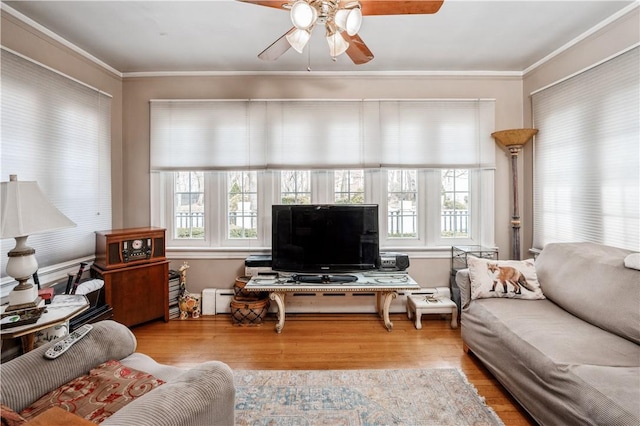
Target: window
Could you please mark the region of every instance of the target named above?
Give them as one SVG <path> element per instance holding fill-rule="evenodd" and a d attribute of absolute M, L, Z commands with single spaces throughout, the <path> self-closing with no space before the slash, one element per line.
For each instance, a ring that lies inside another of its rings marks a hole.
<path fill-rule="evenodd" d="M 8 173 L 16 174 L 21 181 L 36 181 L 51 203 L 76 224 L 76 227 L 29 236 L 28 245 L 36 250 L 40 278 L 43 284 L 64 278 L 70 266 L 75 263 L 91 261 L 95 256 L 95 230 L 111 229 L 111 96 L 8 51 L 1 49 L 1 75 L 2 87 L 1 106 L 2 112 L 0 169 L 4 171 L 3 180 L 9 179 Z M 0 258 L 0 270 L 5 271 L 8 251 L 15 245 L 13 240 L 3 240 Z M 2 297 L 12 286 L 14 280 L 2 278 Z"/>
<path fill-rule="evenodd" d="M 174 234 L 175 238 L 180 239 L 204 239 L 204 233 L 205 210 L 204 205 L 204 176 L 203 172 L 175 172 L 175 187 L 174 194 L 175 198 L 174 213 L 175 217 Z"/>
<path fill-rule="evenodd" d="M 174 224 L 168 235 L 174 235 L 174 241 L 168 241 L 169 246 L 252 247 L 270 247 L 270 213 L 272 204 L 347 203 L 378 204 L 382 246 L 402 248 L 449 246 L 453 244 L 471 244 L 482 240 L 483 236 L 472 231 L 479 228 L 491 233 L 491 216 L 483 217 L 482 213 L 472 215 L 472 211 L 483 212 L 480 204 L 474 205 L 471 201 L 483 199 L 472 195 L 481 193 L 481 186 L 492 186 L 491 180 L 480 184 L 481 172 L 467 169 L 368 169 L 360 170 L 311 171 L 307 170 L 270 171 L 186 172 L 164 173 L 172 183 L 166 195 L 175 199 Z M 219 187 L 227 188 L 216 196 Z"/>
<path fill-rule="evenodd" d="M 152 225 L 177 228 L 167 234 L 175 236 L 168 246 L 226 248 L 269 248 L 271 241 L 271 205 L 292 204 L 366 203 L 379 205 L 380 241 L 385 248 L 438 248 L 453 244 L 493 245 L 493 170 L 495 158 L 495 143 L 490 136 L 494 121 L 494 100 L 462 100 L 151 100 L 151 117 Z M 176 187 L 172 176 L 176 171 L 203 178 L 197 182 L 185 177 L 190 186 Z M 179 214 L 188 218 L 187 222 L 179 224 L 167 219 Z M 175 210 L 168 213 L 166 200 L 174 200 Z"/>
<path fill-rule="evenodd" d="M 386 172 L 388 177 L 387 182 L 388 188 L 387 192 L 388 200 L 387 212 L 388 226 L 387 231 L 390 238 L 416 238 L 418 234 L 417 214 L 418 216 L 417 205 L 418 195 L 417 174 L 416 170 L 390 170 Z"/>
<path fill-rule="evenodd" d="M 444 238 L 465 238 L 469 237 L 469 174 L 468 170 L 456 169 L 445 169 L 441 171 L 442 186 L 441 205 L 440 215 L 441 217 L 441 228 L 440 235 Z"/>
<path fill-rule="evenodd" d="M 227 172 L 228 186 L 227 194 L 228 236 L 229 239 L 256 239 L 258 230 L 257 224 L 258 208 L 257 172 L 252 171 Z"/>
<path fill-rule="evenodd" d="M 640 129 L 640 49 L 636 47 L 589 70 L 533 94 L 532 101 L 535 127 L 540 130 L 535 140 L 534 161 L 534 247 L 543 248 L 547 243 L 567 241 L 586 241 L 637 250 L 640 245 L 640 145 L 638 141 Z"/>
<path fill-rule="evenodd" d="M 337 204 L 362 204 L 365 202 L 364 181 L 364 170 L 334 170 L 334 180 L 335 184 L 334 191 L 334 202 Z"/>
<path fill-rule="evenodd" d="M 310 173 L 310 171 L 302 171 L 296 170 L 294 171 L 284 171 L 280 172 L 281 192 L 281 204 L 311 204 Z"/>

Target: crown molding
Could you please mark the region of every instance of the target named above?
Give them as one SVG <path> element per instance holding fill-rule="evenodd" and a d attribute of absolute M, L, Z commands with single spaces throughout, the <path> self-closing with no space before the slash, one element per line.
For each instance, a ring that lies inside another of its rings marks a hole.
<path fill-rule="evenodd" d="M 201 71 L 165 71 L 163 72 L 126 72 L 122 74 L 124 78 L 168 77 L 227 77 L 250 76 L 293 77 L 337 77 L 341 78 L 348 77 L 388 77 L 392 78 L 401 77 L 522 77 L 522 72 L 518 71 L 310 71 Z"/>
<path fill-rule="evenodd" d="M 122 78 L 123 74 L 119 71 L 72 43 L 45 27 L 35 21 L 12 8 L 4 3 L 0 3 L 0 9 L 27 25 L 31 27 L 57 42 L 99 66 L 118 77 Z"/>
<path fill-rule="evenodd" d="M 590 29 L 541 59 L 537 62 L 526 68 L 522 73 L 523 76 L 535 70 L 555 57 L 568 50 L 582 41 L 624 16 L 632 12 L 640 6 L 639 0 L 634 2 Z"/>

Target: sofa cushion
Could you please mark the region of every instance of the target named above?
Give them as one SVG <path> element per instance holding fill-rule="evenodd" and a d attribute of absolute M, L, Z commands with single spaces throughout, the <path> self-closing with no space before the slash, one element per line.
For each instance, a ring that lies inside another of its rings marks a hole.
<path fill-rule="evenodd" d="M 468 260 L 471 283 L 471 299 L 488 298 L 544 299 L 538 280 L 533 259 L 521 261 L 498 261 L 472 257 Z"/>
<path fill-rule="evenodd" d="M 152 390 L 165 382 L 147 373 L 141 372 L 126 366 L 117 361 L 113 360 L 104 363 L 91 370 L 88 375 L 81 376 L 50 392 L 22 411 L 21 415 L 28 419 L 32 418 L 52 407 L 57 406 L 95 423 L 100 423 L 130 402 Z"/>
<path fill-rule="evenodd" d="M 627 255 L 624 260 L 624 263 L 625 267 L 633 269 L 640 270 L 640 253 L 634 253 Z"/>
<path fill-rule="evenodd" d="M 640 345 L 640 271 L 624 267 L 624 260 L 630 251 L 592 243 L 552 243 L 545 246 L 536 261 L 536 268 L 541 287 L 546 297 L 550 299 L 567 311 L 588 322 L 634 342 Z"/>
<path fill-rule="evenodd" d="M 542 424 L 594 424 L 609 425 L 638 424 L 639 414 L 637 401 L 640 397 L 640 346 L 573 316 L 549 300 L 530 301 L 493 298 L 473 300 L 462 313 L 462 339 L 519 402 Z"/>

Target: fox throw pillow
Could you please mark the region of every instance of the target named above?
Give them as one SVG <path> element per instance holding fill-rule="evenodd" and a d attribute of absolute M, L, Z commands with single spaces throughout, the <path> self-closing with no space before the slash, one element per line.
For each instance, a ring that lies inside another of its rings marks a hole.
<path fill-rule="evenodd" d="M 539 285 L 533 259 L 518 261 L 509 260 L 501 261 L 470 257 L 468 261 L 471 284 L 471 299 L 488 298 L 541 299 L 545 298 Z"/>

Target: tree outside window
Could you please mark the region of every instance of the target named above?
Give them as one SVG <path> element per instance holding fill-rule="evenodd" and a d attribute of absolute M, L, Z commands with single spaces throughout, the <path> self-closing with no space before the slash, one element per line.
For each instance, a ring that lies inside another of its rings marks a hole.
<path fill-rule="evenodd" d="M 257 180 L 257 172 L 253 171 L 235 171 L 227 173 L 228 185 L 228 237 L 231 239 L 257 239 L 257 234 L 258 201 Z"/>
<path fill-rule="evenodd" d="M 204 187 L 204 172 L 189 172 L 174 172 L 174 179 L 175 184 L 174 191 L 174 216 L 175 224 L 174 231 L 176 239 L 203 239 L 205 226 Z"/>

